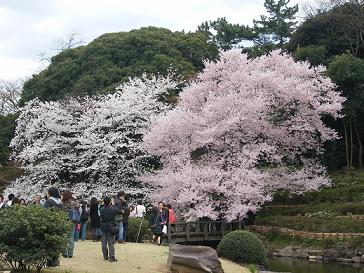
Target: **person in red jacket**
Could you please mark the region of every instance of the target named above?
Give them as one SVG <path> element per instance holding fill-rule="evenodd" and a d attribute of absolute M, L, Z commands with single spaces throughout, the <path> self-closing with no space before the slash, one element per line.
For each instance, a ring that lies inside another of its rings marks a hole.
<path fill-rule="evenodd" d="M 171 204 L 167 204 L 166 206 L 168 210 L 168 223 L 173 224 L 176 222 L 176 217 L 173 209 L 172 208 Z"/>

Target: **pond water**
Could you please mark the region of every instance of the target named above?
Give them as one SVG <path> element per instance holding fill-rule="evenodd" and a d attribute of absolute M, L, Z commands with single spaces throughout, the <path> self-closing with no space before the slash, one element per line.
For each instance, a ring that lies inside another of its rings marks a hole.
<path fill-rule="evenodd" d="M 279 272 L 304 273 L 364 273 L 364 266 L 354 265 L 346 265 L 334 263 L 309 262 L 308 260 L 297 259 L 287 258 L 269 258 L 267 264 L 267 270 Z"/>

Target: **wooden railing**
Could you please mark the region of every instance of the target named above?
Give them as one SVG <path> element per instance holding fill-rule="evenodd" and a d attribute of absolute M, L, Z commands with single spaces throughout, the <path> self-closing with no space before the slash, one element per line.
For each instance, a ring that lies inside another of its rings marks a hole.
<path fill-rule="evenodd" d="M 199 221 L 195 222 L 177 222 L 173 224 L 168 224 L 168 232 L 167 236 L 169 242 L 180 242 L 199 241 L 220 240 L 228 233 L 235 230 L 241 230 L 245 228 L 244 221 L 235 221 L 231 222 L 221 221 Z"/>

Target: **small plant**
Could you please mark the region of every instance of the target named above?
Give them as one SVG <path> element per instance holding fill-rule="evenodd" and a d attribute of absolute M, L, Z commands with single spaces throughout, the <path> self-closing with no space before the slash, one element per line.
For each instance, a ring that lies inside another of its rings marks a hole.
<path fill-rule="evenodd" d="M 59 255 L 65 251 L 69 240 L 70 226 L 67 215 L 63 212 L 43 208 L 39 206 L 19 206 L 15 205 L 7 209 L 0 210 L 0 262 L 4 263 L 8 268 L 12 268 L 15 271 L 25 272 L 35 268 L 39 272 L 49 261 L 58 259 Z"/>
<path fill-rule="evenodd" d="M 219 256 L 224 257 L 233 261 L 237 262 L 257 264 L 264 264 L 265 262 L 266 253 L 262 242 L 255 235 L 250 232 L 246 231 L 238 230 L 229 233 L 222 239 L 217 248 L 217 252 Z"/>
<path fill-rule="evenodd" d="M 144 237 L 148 232 L 148 228 L 149 226 L 148 220 L 142 218 L 130 217 L 129 219 L 127 236 L 126 237 L 126 241 L 131 242 L 136 242 L 136 239 L 138 239 L 137 242 L 142 242 L 142 241 Z M 139 226 L 140 228 L 140 233 L 139 230 Z"/>
<path fill-rule="evenodd" d="M 305 217 L 311 217 L 328 218 L 332 218 L 336 216 L 336 214 L 330 211 L 319 211 L 315 212 L 309 212 L 305 213 Z"/>
<path fill-rule="evenodd" d="M 322 240 L 322 244 L 324 249 L 331 249 L 335 247 L 336 245 L 336 240 L 332 238 L 326 238 Z"/>
<path fill-rule="evenodd" d="M 248 270 L 252 273 L 256 273 L 256 268 L 254 264 L 249 264 L 248 266 Z"/>

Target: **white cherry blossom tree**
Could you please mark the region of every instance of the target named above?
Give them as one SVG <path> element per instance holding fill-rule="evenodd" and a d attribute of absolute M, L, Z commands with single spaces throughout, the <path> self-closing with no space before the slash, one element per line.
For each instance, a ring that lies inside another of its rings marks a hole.
<path fill-rule="evenodd" d="M 15 181 L 6 190 L 24 195 L 42 192 L 51 185 L 72 190 L 81 195 L 86 196 L 96 195 L 124 190 L 129 194 L 138 197 L 149 192 L 149 188 L 143 187 L 136 179 L 151 159 L 140 150 L 139 146 L 144 132 L 155 119 L 157 115 L 164 112 L 171 107 L 162 99 L 172 90 L 176 88 L 177 83 L 172 76 L 150 78 L 144 76 L 140 78 L 135 78 L 117 88 L 115 93 L 101 96 L 80 98 L 71 98 L 57 102 L 43 102 L 36 100 L 27 103 L 20 113 L 17 123 L 15 135 L 10 145 L 13 150 L 13 159 L 21 162 L 25 171 L 25 175 Z"/>

